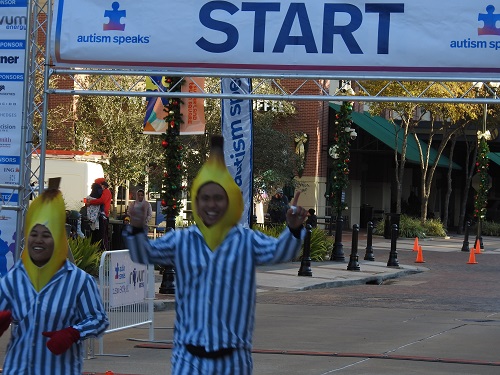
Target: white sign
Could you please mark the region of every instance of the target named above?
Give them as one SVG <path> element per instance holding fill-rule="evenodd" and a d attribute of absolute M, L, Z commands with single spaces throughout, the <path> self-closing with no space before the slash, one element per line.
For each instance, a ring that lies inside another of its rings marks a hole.
<path fill-rule="evenodd" d="M 240 223 L 247 227 L 251 226 L 251 221 L 253 198 L 253 131 L 252 100 L 243 100 L 235 98 L 222 100 L 222 132 L 224 139 L 224 148 L 225 162 L 229 171 L 242 192 L 244 203 L 244 211 L 241 218 Z M 221 89 L 223 94 L 230 93 L 237 96 L 251 92 L 251 80 L 239 78 L 223 78 L 221 81 Z"/>
<path fill-rule="evenodd" d="M 239 1 L 186 0 L 174 3 L 162 0 L 122 0 L 118 1 L 86 0 L 83 7 L 81 0 L 56 0 L 51 39 L 51 51 L 55 64 L 69 66 L 154 68 L 210 72 L 215 71 L 247 71 L 300 72 L 342 74 L 351 78 L 402 74 L 415 76 L 446 75 L 456 77 L 499 74 L 500 27 L 496 24 L 500 16 L 500 4 L 497 10 L 490 0 L 449 0 L 373 1 L 353 0 L 346 2 L 311 0 L 296 1 L 286 0 L 271 2 L 263 0 Z"/>
<path fill-rule="evenodd" d="M 22 118 L 24 103 L 23 91 L 24 87 L 24 72 L 26 41 L 27 11 L 27 0 L 2 0 L 0 4 L 0 184 L 9 185 L 18 185 L 20 181 L 20 155 L 24 150 L 21 146 Z M 14 263 L 16 250 L 16 235 L 17 211 L 9 210 L 2 210 L 0 217 L 0 277 L 7 273 Z M 19 198 L 17 189 L 1 188 L 0 193 L 0 205 L 15 206 L 19 204 Z"/>
<path fill-rule="evenodd" d="M 132 262 L 127 252 L 111 252 L 110 257 L 110 289 L 109 293 L 110 299 L 110 307 L 115 307 L 127 305 L 144 301 L 147 291 L 147 275 L 146 266 Z"/>

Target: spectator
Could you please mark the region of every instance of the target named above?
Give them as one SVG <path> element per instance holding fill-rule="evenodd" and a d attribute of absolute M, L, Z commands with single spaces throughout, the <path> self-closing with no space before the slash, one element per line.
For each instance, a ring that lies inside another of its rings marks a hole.
<path fill-rule="evenodd" d="M 108 230 L 109 216 L 112 198 L 108 183 L 102 178 L 100 178 L 95 180 L 95 182 L 101 185 L 103 189 L 101 197 L 96 199 L 92 199 L 91 201 L 87 201 L 85 205 L 87 206 L 98 205 L 103 205 L 101 213 L 99 216 L 99 229 L 93 238 L 101 240 L 101 248 L 105 251 L 109 250 L 109 237 Z"/>
<path fill-rule="evenodd" d="M 194 375 L 217 374 L 250 375 L 253 367 L 251 354 L 256 296 L 255 268 L 258 264 L 275 263 L 292 259 L 300 251 L 306 209 L 296 206 L 300 192 L 294 196 L 293 206 L 286 214 L 287 226 L 279 238 L 269 237 L 238 224 L 244 207 L 241 191 L 226 168 L 222 148 L 222 137 L 213 137 L 211 155 L 193 181 L 191 192 L 194 219 L 196 224 L 185 229 L 168 231 L 161 239 L 148 240 L 144 232 L 144 213 L 140 210 L 138 217 L 131 213 L 131 226 L 126 238 L 132 261 L 145 264 L 174 264 L 176 277 L 176 317 L 172 357 L 172 375 Z"/>
<path fill-rule="evenodd" d="M 281 224 L 285 223 L 286 217 L 286 213 L 289 207 L 288 198 L 283 194 L 283 190 L 281 188 L 277 189 L 275 195 L 271 199 L 268 205 L 268 213 L 270 216 L 271 223 L 277 224 Z"/>
<path fill-rule="evenodd" d="M 69 255 L 65 224 L 66 215 L 62 195 L 58 189 L 53 187 L 49 180 L 49 188 L 30 204 L 26 217 L 24 242 L 26 246 L 15 266 L 0 281 L 0 336 L 13 324 L 10 341 L 7 348 L 2 373 L 6 375 L 29 374 L 54 374 L 77 375 L 82 374 L 83 354 L 83 339 L 102 335 L 109 324 L 95 279 L 66 259 Z"/>
<path fill-rule="evenodd" d="M 139 189 L 136 194 L 136 200 L 130 203 L 128 211 L 131 216 L 137 216 L 139 213 L 134 212 L 137 210 L 143 211 L 142 212 L 141 216 L 143 216 L 145 220 L 143 224 L 144 229 L 147 233 L 149 222 L 152 217 L 152 208 L 150 203 L 144 199 L 145 195 L 144 190 Z"/>

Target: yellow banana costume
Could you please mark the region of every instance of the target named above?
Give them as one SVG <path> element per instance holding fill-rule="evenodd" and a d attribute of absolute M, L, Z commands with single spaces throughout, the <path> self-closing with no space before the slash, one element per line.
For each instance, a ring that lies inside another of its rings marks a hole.
<path fill-rule="evenodd" d="M 193 182 L 191 190 L 191 198 L 194 203 L 193 214 L 195 222 L 202 233 L 209 248 L 213 251 L 220 245 L 226 236 L 230 229 L 238 223 L 244 210 L 244 204 L 241 190 L 240 189 L 229 172 L 224 161 L 223 146 L 223 136 L 213 136 L 211 140 L 211 151 L 209 157 L 198 173 Z M 210 182 L 217 183 L 225 190 L 228 197 L 228 209 L 220 221 L 209 227 L 205 226 L 198 213 L 197 205 L 196 201 L 198 192 L 201 187 Z"/>
<path fill-rule="evenodd" d="M 39 291 L 46 285 L 53 276 L 61 267 L 65 261 L 68 255 L 68 245 L 65 228 L 66 214 L 64 201 L 61 192 L 57 189 L 49 188 L 33 201 L 29 207 L 26 218 L 25 229 L 25 247 L 28 243 L 28 237 L 32 229 L 35 225 L 40 224 L 49 229 L 54 240 L 54 251 L 49 261 L 44 266 L 39 267 L 34 264 L 31 259 L 27 248 L 24 249 L 21 255 L 22 262 L 35 289 Z"/>

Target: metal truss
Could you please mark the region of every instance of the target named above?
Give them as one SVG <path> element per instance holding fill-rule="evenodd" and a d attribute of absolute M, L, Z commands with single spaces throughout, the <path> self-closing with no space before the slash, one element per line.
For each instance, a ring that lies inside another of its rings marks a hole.
<path fill-rule="evenodd" d="M 2 189 L 11 188 L 19 192 L 19 205 L 10 204 L 10 198 L 1 202 L 0 209 L 19 211 L 17 222 L 17 238 L 18 250 L 23 247 L 23 224 L 30 196 L 38 194 L 43 188 L 48 110 L 48 100 L 50 95 L 80 95 L 162 97 L 192 97 L 222 99 L 235 98 L 234 94 L 221 94 L 219 84 L 210 89 L 199 87 L 200 93 L 181 93 L 171 86 L 169 90 L 157 92 L 143 90 L 146 76 L 166 76 L 181 77 L 188 82 L 194 77 L 207 77 L 219 78 L 248 77 L 254 79 L 252 92 L 237 95 L 238 99 L 289 101 L 305 100 L 328 101 L 345 101 L 347 94 L 350 101 L 373 102 L 413 102 L 417 103 L 436 102 L 490 104 L 499 104 L 500 100 L 497 96 L 495 82 L 500 79 L 496 76 L 466 77 L 459 79 L 455 77 L 419 77 L 418 81 L 427 83 L 418 94 L 412 93 L 407 83 L 417 81 L 414 77 L 400 76 L 370 76 L 353 78 L 346 76 L 326 76 L 286 73 L 265 73 L 242 71 L 235 71 L 230 73 L 189 71 L 113 69 L 101 69 L 59 68 L 50 65 L 49 41 L 52 7 L 52 2 L 44 0 L 30 0 L 28 6 L 28 27 L 25 91 L 25 113 L 23 117 L 23 128 L 22 141 L 24 153 L 21 157 L 21 168 L 19 185 L 0 185 Z M 115 82 L 115 88 L 104 91 L 95 89 L 95 80 L 87 80 L 83 78 L 90 75 L 99 77 L 97 81 L 106 79 Z M 52 83 L 58 81 L 57 77 L 74 80 L 74 89 L 61 89 Z M 450 87 L 448 82 L 467 82 L 469 87 L 456 96 Z M 373 92 L 366 88 L 366 81 L 382 80 L 386 82 L 383 89 Z M 131 76 L 136 78 L 126 88 L 121 85 L 115 76 Z M 31 157 L 34 153 L 40 157 L 40 166 L 33 171 L 31 167 Z M 397 96 L 389 94 L 394 86 L 400 87 Z M 481 85 L 482 94 L 478 96 L 478 89 Z M 351 96 L 353 86 L 357 93 Z M 310 83 L 318 89 L 312 91 Z M 269 93 L 269 87 L 273 87 L 273 93 Z M 439 97 L 431 93 L 440 92 Z M 337 81 L 333 85 L 328 81 Z"/>
<path fill-rule="evenodd" d="M 147 76 L 164 76 L 181 77 L 187 82 L 193 82 L 192 77 L 230 78 L 239 77 L 251 78 L 255 80 L 252 91 L 237 96 L 241 99 L 252 100 L 258 99 L 282 101 L 310 100 L 321 101 L 343 101 L 349 95 L 349 101 L 372 102 L 454 103 L 489 104 L 499 104 L 500 99 L 496 94 L 498 77 L 483 78 L 471 77 L 459 80 L 455 77 L 443 77 L 438 80 L 433 77 L 421 77 L 417 80 L 409 77 L 384 77 L 368 76 L 361 79 L 351 80 L 347 77 L 329 76 L 321 77 L 304 75 L 249 73 L 244 71 L 231 73 L 219 73 L 215 72 L 208 74 L 194 71 L 186 72 L 149 70 L 101 69 L 56 69 L 50 69 L 49 75 L 53 76 L 70 77 L 75 83 L 74 88 L 63 90 L 56 87 L 48 88 L 47 94 L 76 95 L 134 96 L 148 97 L 152 96 L 185 98 L 190 97 L 221 99 L 229 99 L 235 96 L 229 93 L 221 93 L 218 87 L 212 87 L 212 91 L 204 87 L 199 87 L 200 93 L 179 93 L 174 86 L 165 91 L 160 88 L 158 92 L 144 90 L 144 83 Z M 97 81 L 109 78 L 115 83 L 115 87 L 104 91 L 95 89 L 96 80 L 89 81 L 83 78 L 90 75 L 97 77 Z M 366 81 L 384 80 L 384 87 L 375 91 L 366 88 Z M 127 87 L 124 87 L 112 76 L 132 76 L 136 79 Z M 465 88 L 458 94 L 450 86 L 450 82 L 466 82 Z M 411 82 L 426 83 L 418 93 L 412 93 L 412 89 L 408 87 Z M 263 91 L 263 87 L 273 87 L 274 93 L 270 94 L 268 90 Z M 395 86 L 398 90 L 399 96 L 390 95 Z M 334 85 L 324 84 L 329 81 L 335 81 L 341 83 Z M 312 94 L 310 86 L 319 88 Z M 349 94 L 353 87 L 357 88 L 355 94 Z"/>

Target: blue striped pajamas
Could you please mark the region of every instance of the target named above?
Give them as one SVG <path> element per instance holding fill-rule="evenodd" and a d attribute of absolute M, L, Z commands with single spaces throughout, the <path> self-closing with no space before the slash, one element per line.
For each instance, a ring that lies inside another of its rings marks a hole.
<path fill-rule="evenodd" d="M 91 276 L 67 260 L 49 282 L 38 293 L 34 288 L 24 268 L 22 261 L 18 261 L 8 274 L 0 279 L 0 310 L 10 310 L 12 314 L 11 337 L 7 350 L 2 375 L 81 375 L 83 364 L 83 339 L 102 335 L 109 324 L 95 280 Z M 67 327 L 72 327 L 80 331 L 80 340 L 74 344 L 64 353 L 57 356 L 50 352 L 46 345 L 48 338 L 43 336 L 41 332 L 61 330 Z"/>
<path fill-rule="evenodd" d="M 213 253 L 206 244 L 202 235 L 196 225 L 186 229 L 167 232 L 163 237 L 150 242 L 143 233 L 125 235 L 130 253 L 133 261 L 145 264 L 174 264 L 176 271 L 176 317 L 172 358 L 172 375 L 194 374 L 207 375 L 211 374 L 246 375 L 252 373 L 252 363 L 251 352 L 255 315 L 256 293 L 256 265 L 290 261 L 300 251 L 302 240 L 294 237 L 286 227 L 279 238 L 274 238 L 238 225 L 232 228 L 220 246 Z M 204 347 L 210 353 L 227 347 L 237 349 L 230 355 L 216 359 L 201 358 L 188 353 L 184 347 L 188 344 Z"/>

